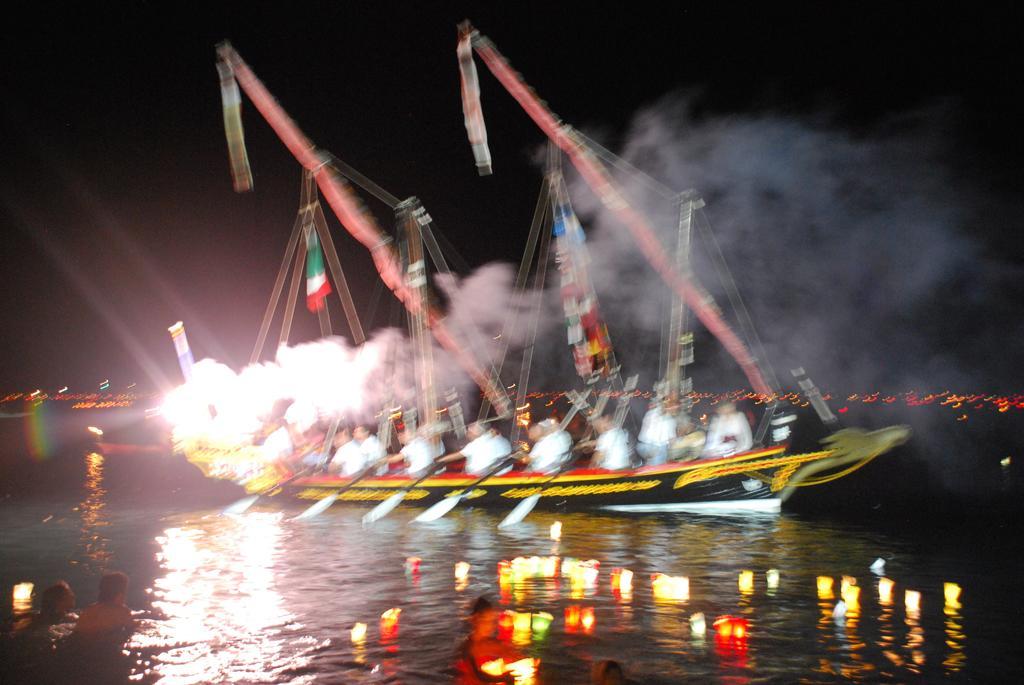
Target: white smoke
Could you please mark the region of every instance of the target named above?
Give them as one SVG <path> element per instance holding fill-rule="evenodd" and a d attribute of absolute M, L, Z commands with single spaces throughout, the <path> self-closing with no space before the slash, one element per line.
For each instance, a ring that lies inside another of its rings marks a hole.
<path fill-rule="evenodd" d="M 209 358 L 195 363 L 192 380 L 169 394 L 163 412 L 174 425 L 178 440 L 199 440 L 238 444 L 253 438 L 282 406 L 289 404 L 285 417 L 303 432 L 318 423 L 338 419 L 350 423 L 375 423 L 375 417 L 386 407 L 417 407 L 416 349 L 406 332 L 392 328 L 377 331 L 362 346 L 354 347 L 345 338 L 333 337 L 279 348 L 273 361 L 253 364 L 238 371 Z M 438 276 L 438 286 L 447 298 L 445 325 L 482 366 L 488 369 L 499 355 L 500 333 L 505 315 L 513 308 L 510 266 L 490 263 L 463 279 Z M 458 362 L 429 337 L 434 382 L 439 404 L 448 390 L 454 387 L 461 399 L 472 406 L 480 394 Z"/>

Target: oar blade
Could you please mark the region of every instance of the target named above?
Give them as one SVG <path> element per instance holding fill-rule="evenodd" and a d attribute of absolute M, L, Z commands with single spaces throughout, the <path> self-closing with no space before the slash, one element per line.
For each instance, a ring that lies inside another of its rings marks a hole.
<path fill-rule="evenodd" d="M 516 525 L 526 518 L 540 500 L 540 492 L 526 498 L 521 502 L 499 523 L 498 528 L 501 529 L 508 528 Z"/>
<path fill-rule="evenodd" d="M 295 517 L 294 520 L 305 520 L 315 517 L 330 507 L 335 502 L 339 493 L 335 492 L 319 500 Z"/>
<path fill-rule="evenodd" d="M 457 506 L 462 498 L 461 494 L 456 496 L 446 498 L 436 503 L 420 514 L 414 520 L 414 522 L 421 523 L 434 521 L 444 516 Z"/>
<path fill-rule="evenodd" d="M 255 503 L 259 499 L 259 495 L 251 495 L 235 502 L 226 508 L 222 513 L 226 515 L 238 515 L 243 513 Z"/>
<path fill-rule="evenodd" d="M 405 498 L 407 491 L 400 491 L 382 502 L 369 512 L 363 516 L 362 522 L 365 526 L 373 523 L 384 517 L 400 504 Z"/>

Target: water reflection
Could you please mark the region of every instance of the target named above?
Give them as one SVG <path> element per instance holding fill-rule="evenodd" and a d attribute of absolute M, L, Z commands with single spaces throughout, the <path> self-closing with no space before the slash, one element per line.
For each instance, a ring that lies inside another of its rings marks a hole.
<path fill-rule="evenodd" d="M 86 496 L 78 506 L 81 523 L 81 533 L 78 547 L 71 564 L 82 563 L 92 572 L 101 572 L 106 569 L 112 556 L 109 548 L 110 542 L 105 533 L 110 525 L 106 510 L 107 491 L 104 485 L 104 457 L 95 451 L 85 454 L 85 473 L 84 484 Z"/>
<path fill-rule="evenodd" d="M 955 576 L 971 594 L 967 609 L 976 612 L 977 576 L 927 566 L 911 546 L 882 536 L 784 517 L 727 519 L 559 514 L 561 540 L 550 540 L 555 516 L 537 511 L 516 531 L 496 531 L 497 515 L 470 509 L 429 526 L 412 526 L 413 511 L 399 509 L 369 532 L 358 523 L 362 509 L 338 507 L 309 522 L 293 522 L 272 503 L 237 518 L 191 513 L 170 515 L 154 510 L 124 516 L 105 496 L 103 458 L 91 460 L 86 498 L 80 505 L 84 541 L 123 539 L 144 519 L 164 522 L 148 531 L 156 558 L 153 571 L 123 566 L 122 558 L 106 558 L 149 589 L 153 611 L 132 643 L 140 677 L 149 668 L 166 683 L 246 682 L 436 683 L 449 681 L 468 606 L 483 593 L 510 612 L 508 639 L 530 657 L 542 659 L 540 683 L 585 683 L 592 661 L 611 657 L 625 664 L 632 680 L 653 685 L 682 682 L 904 681 L 968 675 L 978 659 L 967 660 L 967 633 L 976 649 L 980 623 L 960 607 L 943 607 L 942 581 Z M 867 567 L 884 552 L 899 593 L 895 602 L 879 595 Z M 724 615 L 746 620 L 747 640 L 722 639 L 712 625 Z M 689 579 L 687 593 L 656 597 L 652 575 Z M 907 612 L 902 600 L 906 586 L 922 589 L 920 612 Z M 570 559 L 600 561 L 594 584 L 593 570 L 564 573 Z M 83 543 L 76 553 L 82 563 L 98 564 L 97 546 Z M 835 578 L 829 593 L 817 594 L 816 577 Z M 622 588 L 623 568 L 635 574 L 630 593 Z M 832 616 L 839 598 L 848 605 L 842 621 Z M 534 616 L 554 617 L 544 631 L 534 626 Z M 401 609 L 393 626 L 380 618 L 390 609 Z M 843 592 L 839 578 L 859 578 Z M 703 614 L 708 636 L 701 629 L 696 614 Z M 850 587 L 862 588 L 854 602 Z"/>
<path fill-rule="evenodd" d="M 165 574 L 153 581 L 153 607 L 164 615 L 162 620 L 152 622 L 133 642 L 135 648 L 155 652 L 156 667 L 166 683 L 261 680 L 273 683 L 278 672 L 303 666 L 307 661 L 305 655 L 320 642 L 316 639 L 286 639 L 282 634 L 296 618 L 286 608 L 277 587 L 280 557 L 284 552 L 280 513 L 253 512 L 243 517 L 208 519 L 192 525 L 167 528 L 156 540 L 160 548 L 156 556 Z"/>

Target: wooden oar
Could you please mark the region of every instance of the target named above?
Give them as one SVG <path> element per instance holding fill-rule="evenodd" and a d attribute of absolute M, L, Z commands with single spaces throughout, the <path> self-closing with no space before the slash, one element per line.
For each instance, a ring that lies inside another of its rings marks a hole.
<path fill-rule="evenodd" d="M 256 502 L 261 497 L 275 491 L 279 488 L 292 482 L 308 474 L 314 470 L 317 466 L 313 465 L 305 468 L 294 474 L 288 478 L 273 485 L 256 494 L 240 499 L 223 510 L 222 514 L 229 515 L 235 515 L 242 514 Z"/>
<path fill-rule="evenodd" d="M 410 485 L 403 488 L 376 506 L 369 512 L 363 516 L 362 521 L 364 525 L 371 524 L 379 520 L 388 514 L 402 502 L 408 493 L 426 479 L 434 475 L 444 467 L 444 464 L 432 466 L 422 477 L 421 477 Z"/>
<path fill-rule="evenodd" d="M 418 523 L 429 522 L 439 519 L 452 510 L 480 484 L 488 479 L 510 464 L 518 457 L 518 453 L 500 460 L 498 464 L 473 483 L 462 490 L 459 494 L 445 498 L 433 505 L 416 517 L 413 521 Z"/>
<path fill-rule="evenodd" d="M 566 472 L 574 468 L 575 464 L 571 462 L 561 468 L 552 476 L 543 482 L 543 486 L 538 492 L 526 498 L 521 502 L 499 523 L 498 528 L 502 529 L 517 525 L 530 513 L 539 501 L 544 491 L 550 487 L 552 482 Z"/>
<path fill-rule="evenodd" d="M 382 461 L 377 461 L 355 475 L 351 481 L 342 487 L 316 502 L 298 515 L 293 518 L 293 520 L 303 520 L 315 517 L 330 507 L 337 499 L 342 494 L 350 489 L 367 476 L 375 472 L 377 468 L 381 465 Z"/>

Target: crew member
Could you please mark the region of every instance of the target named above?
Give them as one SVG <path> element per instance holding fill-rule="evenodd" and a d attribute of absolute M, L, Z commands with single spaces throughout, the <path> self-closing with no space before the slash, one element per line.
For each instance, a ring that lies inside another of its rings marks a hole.
<path fill-rule="evenodd" d="M 407 473 L 412 476 L 417 477 L 424 475 L 434 465 L 435 459 L 441 455 L 443 451 L 439 440 L 431 439 L 429 427 L 425 425 L 415 432 L 407 428 L 399 434 L 399 441 L 403 445 L 399 454 L 389 458 L 389 462 L 404 461 Z"/>
<path fill-rule="evenodd" d="M 471 475 L 480 475 L 486 472 L 494 465 L 511 454 L 511 446 L 508 440 L 499 434 L 493 426 L 488 426 L 480 422 L 474 422 L 467 427 L 467 437 L 471 440 L 458 452 L 441 458 L 438 463 L 446 463 L 465 458 L 464 472 Z"/>
<path fill-rule="evenodd" d="M 592 463 L 594 467 L 610 470 L 621 470 L 631 468 L 632 449 L 627 431 L 621 427 L 616 427 L 611 417 L 605 415 L 597 418 L 594 423 L 599 435 L 595 445 Z"/>
<path fill-rule="evenodd" d="M 753 444 L 752 436 L 749 422 L 746 416 L 737 410 L 735 403 L 727 401 L 720 404 L 716 410 L 716 415 L 711 421 L 703 454 L 704 458 L 715 458 L 727 456 L 749 450 Z"/>
<path fill-rule="evenodd" d="M 529 470 L 546 473 L 558 470 L 569 459 L 572 447 L 572 437 L 552 419 L 546 419 L 531 426 L 528 433 L 529 438 L 534 443 L 528 457 Z"/>
<path fill-rule="evenodd" d="M 683 414 L 678 422 L 676 439 L 671 444 L 669 458 L 674 461 L 688 461 L 699 458 L 704 448 L 706 437 L 704 432 L 694 422 L 689 416 Z"/>
<path fill-rule="evenodd" d="M 367 465 L 366 457 L 361 450 L 358 442 L 354 440 L 348 427 L 339 427 L 334 441 L 337 448 L 329 465 L 329 470 L 339 473 L 344 476 L 351 476 L 363 470 Z"/>
<path fill-rule="evenodd" d="M 655 465 L 664 464 L 668 458 L 669 447 L 676 434 L 676 421 L 670 407 L 656 400 L 644 416 L 638 436 L 637 450 L 643 459 L 646 465 Z"/>

